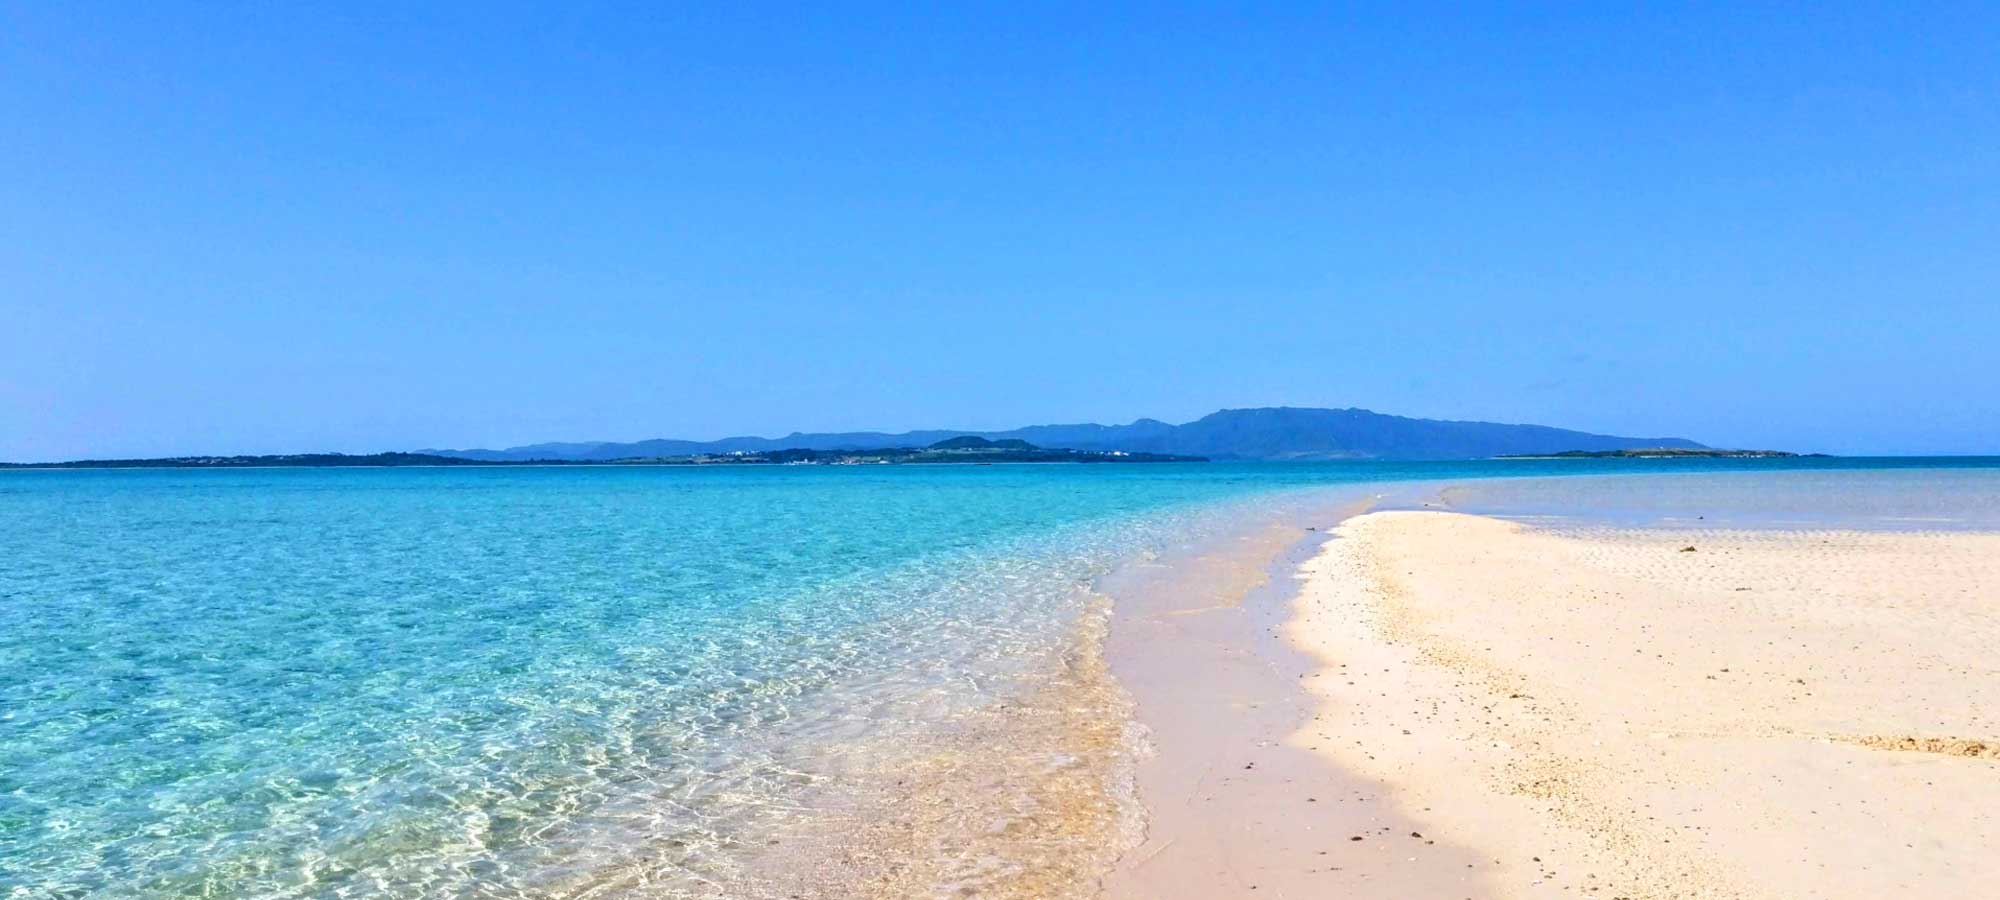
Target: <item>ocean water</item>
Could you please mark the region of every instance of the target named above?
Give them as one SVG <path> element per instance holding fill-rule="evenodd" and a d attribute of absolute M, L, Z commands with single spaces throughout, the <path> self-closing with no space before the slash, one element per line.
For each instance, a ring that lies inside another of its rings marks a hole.
<path fill-rule="evenodd" d="M 1443 488 L 1433 499 L 1444 509 L 1552 524 L 1564 522 L 1654 527 L 1821 528 L 1910 531 L 2000 530 L 2000 461 L 1985 459 L 1959 460 L 1952 466 L 1940 466 L 1937 459 L 1886 459 L 1862 461 L 1818 461 L 1818 465 L 1713 470 L 1694 474 L 1671 471 L 1634 472 L 1617 477 L 1532 477 L 1470 480 Z"/>
<path fill-rule="evenodd" d="M 1133 823 L 1114 789 L 1133 737 L 1117 730 L 1119 695 L 1091 654 L 1106 611 L 1091 582 L 1170 536 L 1225 527 L 1278 505 L 1367 493 L 1370 483 L 1664 471 L 1669 490 L 1762 473 L 1915 480 L 1885 494 L 1997 482 L 1953 463 L 1527 461 L 1448 464 L 1203 465 L 25 471 L 0 472 L 0 897 L 724 897 L 848 895 L 847 883 L 914 892 L 1030 884 L 1036 872 L 1086 873 Z M 889 866 L 900 857 L 936 858 L 928 866 Z"/>

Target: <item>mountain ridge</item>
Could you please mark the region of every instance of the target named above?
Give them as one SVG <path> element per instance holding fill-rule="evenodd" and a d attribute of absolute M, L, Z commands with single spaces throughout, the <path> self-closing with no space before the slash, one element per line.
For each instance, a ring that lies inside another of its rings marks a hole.
<path fill-rule="evenodd" d="M 1175 454 L 1222 460 L 1471 459 L 1508 455 L 1661 448 L 1709 449 L 1696 441 L 1674 437 L 1633 438 L 1536 425 L 1404 417 L 1357 408 L 1261 407 L 1220 410 L 1179 426 L 1144 417 L 1122 426 L 1091 423 L 1034 425 L 1003 431 L 928 429 L 898 433 L 864 432 L 793 433 L 779 438 L 740 436 L 705 441 L 659 438 L 630 442 L 550 442 L 501 449 L 424 449 L 411 452 L 486 461 L 592 460 L 796 449 L 829 450 L 923 447 L 965 436 L 994 441 L 1021 440 L 1040 447 Z"/>

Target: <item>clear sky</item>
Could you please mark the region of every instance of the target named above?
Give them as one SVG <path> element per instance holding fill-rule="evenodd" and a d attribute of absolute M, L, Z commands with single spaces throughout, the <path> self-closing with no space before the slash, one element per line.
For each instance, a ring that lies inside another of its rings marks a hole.
<path fill-rule="evenodd" d="M 103 4 L 0 1 L 0 459 L 494 446 L 540 441 L 1168 419 L 1251 405 L 1360 406 L 1408 415 L 1532 422 L 1730 445 L 1847 452 L 2000 452 L 2000 4 L 1341 6 L 985 5 L 630 4 Z"/>

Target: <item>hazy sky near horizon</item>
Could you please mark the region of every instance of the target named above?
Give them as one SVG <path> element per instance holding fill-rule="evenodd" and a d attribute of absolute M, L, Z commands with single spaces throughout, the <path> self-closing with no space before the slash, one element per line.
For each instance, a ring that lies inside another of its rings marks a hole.
<path fill-rule="evenodd" d="M 1274 4 L 1240 8 L 1034 4 L 783 8 L 754 4 L 64 4 L 0 2 L 0 460 L 487 446 L 545 441 L 1193 418 L 1222 407 L 1291 404 L 1690 437 L 1713 444 L 1843 452 L 2000 452 L 2000 10 L 1992 3 L 1465 6 Z"/>

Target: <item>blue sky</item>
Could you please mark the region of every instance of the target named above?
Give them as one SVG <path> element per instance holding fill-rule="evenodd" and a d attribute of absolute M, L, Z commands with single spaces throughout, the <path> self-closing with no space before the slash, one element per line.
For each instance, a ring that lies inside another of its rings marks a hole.
<path fill-rule="evenodd" d="M 1829 452 L 2000 452 L 2000 8 L 1993 5 L 1327 6 L 834 5 L 806 11 L 763 5 L 0 4 L 0 459 L 499 445 L 539 441 L 1190 418 L 1230 405 L 1347 406 Z"/>

